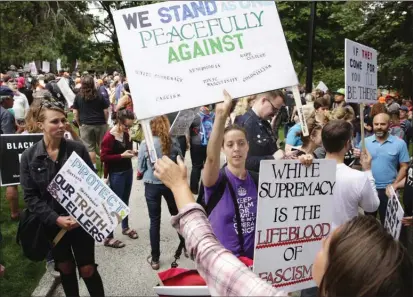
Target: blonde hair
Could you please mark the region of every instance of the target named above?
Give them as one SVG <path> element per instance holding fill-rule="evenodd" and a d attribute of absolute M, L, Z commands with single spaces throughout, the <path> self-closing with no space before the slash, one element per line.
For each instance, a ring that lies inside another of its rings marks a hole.
<path fill-rule="evenodd" d="M 352 106 L 343 106 L 345 107 L 340 107 L 336 108 L 331 111 L 328 111 L 320 115 L 320 121 L 324 123 L 325 124 L 332 120 L 344 120 L 348 122 L 350 122 L 354 120 L 355 119 L 355 115 L 354 110 L 350 107 Z"/>
<path fill-rule="evenodd" d="M 29 133 L 38 133 L 42 132 L 38 126 L 37 125 L 37 119 L 36 119 L 38 111 L 39 111 L 40 107 L 41 100 L 34 100 L 32 103 L 28 112 L 25 119 L 26 124 L 25 125 L 25 130 Z"/>

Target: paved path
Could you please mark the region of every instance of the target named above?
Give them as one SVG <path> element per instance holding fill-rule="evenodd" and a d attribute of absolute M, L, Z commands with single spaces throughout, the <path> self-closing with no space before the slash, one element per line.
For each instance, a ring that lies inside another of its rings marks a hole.
<path fill-rule="evenodd" d="M 115 237 L 122 240 L 127 246 L 119 250 L 102 246 L 96 246 L 96 261 L 99 266 L 98 268 L 103 280 L 106 296 L 154 296 L 153 287 L 158 284 L 158 279 L 157 272 L 151 269 L 146 259 L 150 252 L 149 229 L 149 219 L 147 207 L 144 195 L 144 187 L 142 182 L 135 179 L 130 200 L 131 213 L 129 219 L 130 224 L 132 228 L 136 229 L 139 235 L 139 239 L 133 240 L 121 234 L 121 230 L 120 226 L 116 229 Z M 174 259 L 174 254 L 179 244 L 178 236 L 170 224 L 170 217 L 166 203 L 163 200 L 162 209 L 161 240 L 161 256 L 160 260 L 161 267 L 159 271 L 168 269 Z M 181 259 L 178 261 L 179 267 L 186 268 L 195 268 L 193 262 L 182 255 Z M 80 280 L 80 296 L 89 296 L 86 288 L 82 280 Z M 59 297 L 65 295 L 60 284 L 52 296 Z M 190 163 L 188 153 L 186 163 L 189 168 Z M 136 166 L 137 161 L 133 159 L 134 167 Z"/>

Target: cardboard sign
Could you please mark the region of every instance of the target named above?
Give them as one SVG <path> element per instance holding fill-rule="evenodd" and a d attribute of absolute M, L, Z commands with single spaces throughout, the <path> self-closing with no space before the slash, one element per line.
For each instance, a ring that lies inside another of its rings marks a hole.
<path fill-rule="evenodd" d="M 176 117 L 170 129 L 170 135 L 174 136 L 178 136 L 185 135 L 189 133 L 189 128 L 194 120 L 195 118 L 195 112 L 191 109 L 189 110 L 180 111 Z"/>
<path fill-rule="evenodd" d="M 276 7 L 274 1 L 170 1 L 119 10 L 113 13 L 116 30 L 128 79 L 135 105 L 141 107 L 135 111 L 138 120 L 143 119 L 222 101 L 224 88 L 235 98 L 299 84 L 288 49 Z"/>
<path fill-rule="evenodd" d="M 1 186 L 20 185 L 20 161 L 22 153 L 28 148 L 32 146 L 43 138 L 43 134 L 2 134 L 0 137 L 0 173 Z"/>
<path fill-rule="evenodd" d="M 43 61 L 42 64 L 42 71 L 46 73 L 49 73 L 50 71 L 50 62 L 46 61 Z"/>
<path fill-rule="evenodd" d="M 324 92 L 327 92 L 328 90 L 328 88 L 323 81 L 320 81 L 316 88 L 314 89 L 318 89 Z"/>
<path fill-rule="evenodd" d="M 393 187 L 391 187 L 391 198 L 388 199 L 385 222 L 384 224 L 384 228 L 392 235 L 394 239 L 398 240 L 400 235 L 402 225 L 401 221 L 404 216 L 404 211 L 402 206 L 399 200 L 397 193 L 395 192 Z"/>
<path fill-rule="evenodd" d="M 66 78 L 60 78 L 57 84 L 61 91 L 67 103 L 69 108 L 74 104 L 75 95 L 71 89 Z"/>
<path fill-rule="evenodd" d="M 329 160 L 317 160 L 309 167 L 302 165 L 299 161 L 285 160 L 278 161 L 262 161 L 260 166 L 258 194 L 258 203 L 255 238 L 254 265 L 254 272 L 262 279 L 274 287 L 290 292 L 304 289 L 316 286 L 312 277 L 312 267 L 315 257 L 321 246 L 321 240 L 330 233 L 332 220 L 333 196 L 336 174 L 336 162 Z"/>
<path fill-rule="evenodd" d="M 48 186 L 48 191 L 68 212 L 78 222 L 80 226 L 92 236 L 96 242 L 102 242 L 130 212 L 129 208 L 83 160 L 80 156 L 73 152 L 55 177 Z"/>
<path fill-rule="evenodd" d="M 374 49 L 347 39 L 345 39 L 345 98 L 348 103 L 356 103 L 373 104 L 377 102 L 377 51 Z"/>

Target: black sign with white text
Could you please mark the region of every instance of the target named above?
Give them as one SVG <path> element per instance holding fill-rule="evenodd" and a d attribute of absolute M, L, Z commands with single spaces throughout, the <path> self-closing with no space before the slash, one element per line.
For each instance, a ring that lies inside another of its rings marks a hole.
<path fill-rule="evenodd" d="M 20 162 L 21 154 L 28 148 L 32 146 L 37 142 L 41 140 L 44 134 L 4 134 L 0 136 L 0 161 L 1 183 L 0 181 L 1 186 L 18 185 L 20 182 Z"/>

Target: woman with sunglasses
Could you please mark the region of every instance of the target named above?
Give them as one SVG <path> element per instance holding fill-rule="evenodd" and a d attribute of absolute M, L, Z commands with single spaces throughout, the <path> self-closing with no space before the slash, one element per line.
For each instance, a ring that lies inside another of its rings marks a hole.
<path fill-rule="evenodd" d="M 60 204 L 57 200 L 52 197 L 46 188 L 73 152 L 77 153 L 93 171 L 94 168 L 89 155 L 82 143 L 65 139 L 64 135 L 67 121 L 62 103 L 42 101 L 36 113 L 37 124 L 43 133 L 43 139 L 24 151 L 21 158 L 20 171 L 20 181 L 24 194 L 24 199 L 30 212 L 36 215 L 44 225 L 45 231 L 52 241 L 61 228 L 68 231 L 53 249 L 52 253 L 56 268 L 60 272 L 61 282 L 66 296 L 79 296 L 79 289 L 76 269 L 78 269 L 80 276 L 84 281 L 91 297 L 104 296 L 103 284 L 95 262 L 95 243 L 93 238 L 82 228 L 76 222 Z"/>
<path fill-rule="evenodd" d="M 116 195 L 128 206 L 133 180 L 133 172 L 131 158 L 137 155 L 137 152 L 132 149 L 133 146 L 129 136 L 128 129 L 132 127 L 135 119 L 135 115 L 131 110 L 123 109 L 117 112 L 117 116 L 114 127 L 105 133 L 101 146 L 101 158 L 105 168 L 105 175 L 109 173 L 109 185 Z M 138 237 L 136 230 L 129 228 L 128 216 L 122 220 L 122 233 L 132 239 L 137 239 Z M 122 248 L 126 245 L 119 240 L 115 240 L 112 232 L 105 240 L 104 245 L 108 247 L 117 248 Z"/>

